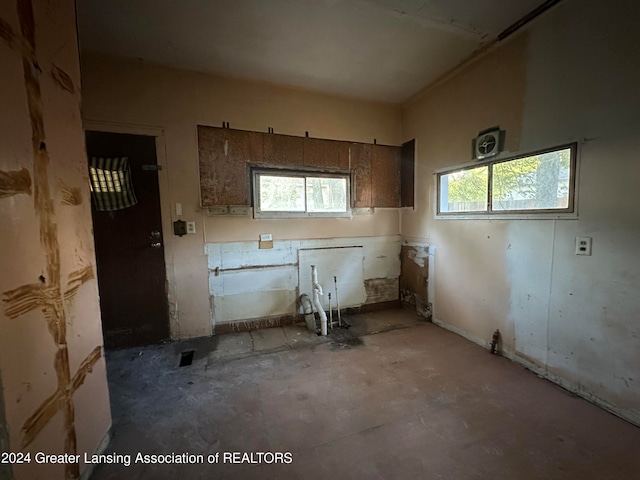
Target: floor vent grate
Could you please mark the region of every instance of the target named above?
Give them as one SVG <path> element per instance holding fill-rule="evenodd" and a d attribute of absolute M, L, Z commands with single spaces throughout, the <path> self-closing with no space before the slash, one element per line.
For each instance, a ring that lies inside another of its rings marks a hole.
<path fill-rule="evenodd" d="M 194 350 L 191 350 L 187 351 L 181 352 L 180 357 L 179 367 L 189 366 L 192 364 L 194 355 Z"/>

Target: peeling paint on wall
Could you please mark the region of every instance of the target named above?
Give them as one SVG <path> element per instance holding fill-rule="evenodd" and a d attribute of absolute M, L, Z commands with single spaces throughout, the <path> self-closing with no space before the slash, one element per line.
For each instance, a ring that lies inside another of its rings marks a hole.
<path fill-rule="evenodd" d="M 432 313 L 428 297 L 429 269 L 429 246 L 425 244 L 417 244 L 413 243 L 403 245 L 401 249 L 401 274 L 400 283 L 401 295 L 403 302 L 414 305 L 418 314 L 426 318 L 430 318 Z"/>

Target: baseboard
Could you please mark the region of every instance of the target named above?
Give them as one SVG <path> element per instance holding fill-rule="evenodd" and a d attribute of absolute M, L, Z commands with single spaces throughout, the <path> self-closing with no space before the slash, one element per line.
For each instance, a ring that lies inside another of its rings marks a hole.
<path fill-rule="evenodd" d="M 220 335 L 234 333 L 246 332 L 261 329 L 279 327 L 296 323 L 303 321 L 304 316 L 300 314 L 290 314 L 286 315 L 255 318 L 232 322 L 216 324 L 214 328 L 214 335 Z"/>
<path fill-rule="evenodd" d="M 104 453 L 108 446 L 110 442 L 111 428 L 109 428 L 103 437 L 94 454 L 99 455 Z M 85 468 L 82 472 L 80 476 L 80 480 L 88 480 L 92 475 L 95 469 L 96 464 L 86 464 Z"/>
<path fill-rule="evenodd" d="M 601 398 L 589 392 L 584 390 L 581 386 L 548 371 L 544 366 L 534 363 L 527 359 L 520 356 L 515 352 L 510 349 L 501 349 L 499 354 L 512 361 L 522 366 L 540 377 L 557 385 L 571 393 L 578 396 L 595 405 L 637 426 L 640 426 L 640 413 L 630 412 L 620 409 Z M 489 350 L 489 341 L 475 336 L 459 328 L 444 322 L 433 317 L 433 323 Z"/>
<path fill-rule="evenodd" d="M 221 335 L 233 333 L 247 332 L 260 329 L 273 328 L 304 322 L 304 315 L 296 313 L 297 314 L 290 314 L 277 316 L 263 317 L 225 323 L 216 324 L 214 328 L 214 335 Z M 341 313 L 350 315 L 390 309 L 400 308 L 401 304 L 400 300 L 389 301 L 366 304 L 356 307 L 341 308 Z"/>
<path fill-rule="evenodd" d="M 341 313 L 345 313 L 351 315 L 373 312 L 382 310 L 395 309 L 401 307 L 401 303 L 399 299 L 395 300 L 366 304 L 356 307 L 350 307 L 343 309 L 341 309 Z"/>

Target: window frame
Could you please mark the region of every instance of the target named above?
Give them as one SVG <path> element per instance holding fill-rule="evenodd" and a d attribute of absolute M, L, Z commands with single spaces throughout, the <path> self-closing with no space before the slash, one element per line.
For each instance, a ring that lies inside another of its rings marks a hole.
<path fill-rule="evenodd" d="M 577 197 L 578 143 L 570 143 L 501 158 L 491 158 L 453 167 L 440 168 L 434 172 L 436 199 L 434 203 L 435 219 L 498 219 L 502 218 L 509 219 L 517 218 L 524 219 L 563 218 L 577 218 Z M 493 210 L 493 166 L 499 164 L 522 159 L 537 155 L 570 149 L 568 204 L 567 208 L 559 209 L 558 208 L 505 210 Z M 488 167 L 487 184 L 487 210 L 477 211 L 447 212 L 440 211 L 441 193 L 441 178 L 446 175 L 482 167 Z"/>
<path fill-rule="evenodd" d="M 299 169 L 285 169 L 262 167 L 251 169 L 253 214 L 254 218 L 342 218 L 349 218 L 352 216 L 351 207 L 351 178 L 348 172 L 339 171 L 333 172 Z M 259 177 L 262 175 L 301 178 L 305 179 L 304 194 L 305 211 L 262 211 L 260 208 L 260 186 Z M 307 211 L 306 183 L 308 177 L 319 178 L 345 179 L 346 183 L 345 201 L 346 209 L 344 212 L 311 212 Z"/>

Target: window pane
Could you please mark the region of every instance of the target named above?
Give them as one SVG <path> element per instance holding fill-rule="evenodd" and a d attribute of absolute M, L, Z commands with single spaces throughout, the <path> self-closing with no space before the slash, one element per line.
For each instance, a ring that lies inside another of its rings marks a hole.
<path fill-rule="evenodd" d="M 306 190 L 307 200 L 307 212 L 347 212 L 347 183 L 346 178 L 307 177 L 307 186 Z"/>
<path fill-rule="evenodd" d="M 259 179 L 260 203 L 259 207 L 261 211 L 272 212 L 280 211 L 297 212 L 305 212 L 304 186 L 305 182 L 304 178 L 295 177 L 259 175 Z"/>
<path fill-rule="evenodd" d="M 569 189 L 571 148 L 522 158 L 493 165 L 492 202 L 492 210 L 496 211 L 513 210 L 563 209 L 569 208 Z"/>
<path fill-rule="evenodd" d="M 475 212 L 487 210 L 488 187 L 488 166 L 474 168 L 442 175 L 440 177 L 440 212 Z"/>

